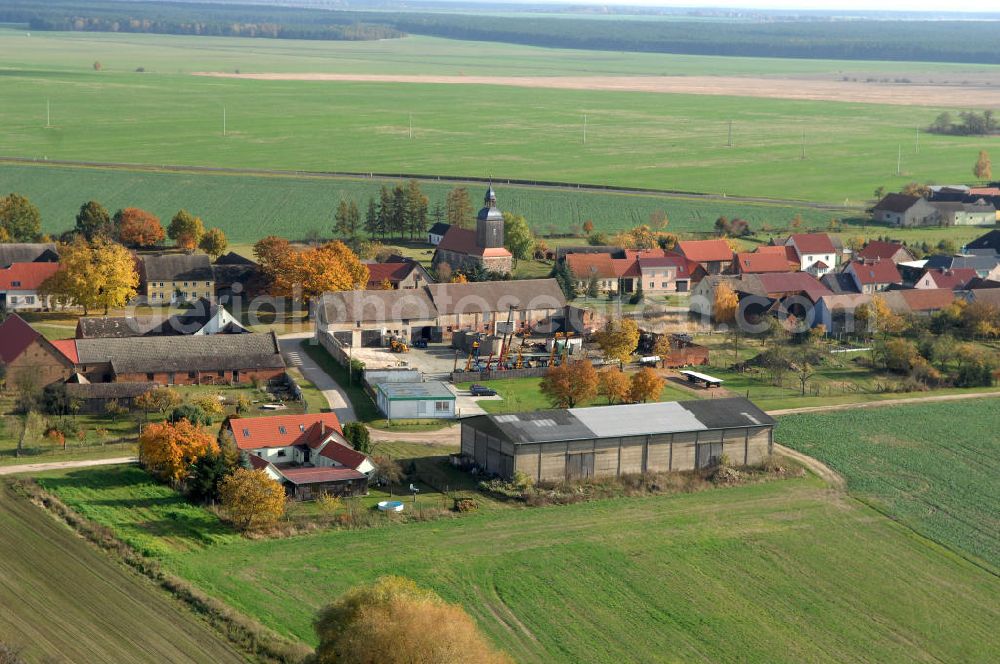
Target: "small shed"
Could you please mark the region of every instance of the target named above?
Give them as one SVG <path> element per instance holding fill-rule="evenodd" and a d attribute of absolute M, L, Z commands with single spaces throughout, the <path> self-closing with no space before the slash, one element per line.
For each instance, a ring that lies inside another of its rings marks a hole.
<path fill-rule="evenodd" d="M 444 381 L 427 381 L 425 382 L 396 382 L 378 383 L 374 386 L 377 406 L 390 419 L 454 418 L 456 414 L 456 396 Z"/>

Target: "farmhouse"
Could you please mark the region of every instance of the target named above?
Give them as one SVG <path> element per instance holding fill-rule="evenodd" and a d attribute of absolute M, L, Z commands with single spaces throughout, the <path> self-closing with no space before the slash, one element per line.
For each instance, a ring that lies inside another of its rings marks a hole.
<path fill-rule="evenodd" d="M 974 279 L 978 278 L 975 270 L 968 268 L 946 269 L 939 268 L 929 270 L 914 284 L 914 288 L 921 289 L 946 289 L 957 290 L 962 289 L 970 282 Z"/>
<path fill-rule="evenodd" d="M 953 255 L 935 255 L 930 257 L 924 265 L 924 269 L 951 269 L 970 268 L 974 270 L 978 276 L 987 279 L 1000 280 L 1000 256 L 989 249 L 967 249 L 964 253 Z"/>
<path fill-rule="evenodd" d="M 478 416 L 462 420 L 461 455 L 488 473 L 510 478 L 518 471 L 537 481 L 557 481 L 648 472 L 685 471 L 709 467 L 718 463 L 723 454 L 737 465 L 759 464 L 772 452 L 774 419 L 742 397 L 690 401 L 638 404 Z"/>
<path fill-rule="evenodd" d="M 428 243 L 434 246 L 438 246 L 443 238 L 450 228 L 450 224 L 442 222 L 435 222 L 427 232 L 427 239 Z"/>
<path fill-rule="evenodd" d="M 893 193 L 885 196 L 872 210 L 874 221 L 902 227 L 927 226 L 938 225 L 941 219 L 940 212 L 921 196 Z"/>
<path fill-rule="evenodd" d="M 456 395 L 443 381 L 414 381 L 408 382 L 390 381 L 375 383 L 374 390 L 378 407 L 389 420 L 402 419 L 452 418 L 456 416 Z"/>
<path fill-rule="evenodd" d="M 264 470 L 276 481 L 282 484 L 290 497 L 299 500 L 315 499 L 324 493 L 341 496 L 354 496 L 367 494 L 368 475 L 375 467 L 367 456 L 353 449 L 344 437 L 339 421 L 334 413 L 313 414 L 249 418 L 234 418 L 229 421 L 229 428 L 241 453 L 255 469 Z"/>
<path fill-rule="evenodd" d="M 92 414 L 106 414 L 108 406 L 112 403 L 128 411 L 133 411 L 135 399 L 159 386 L 155 383 L 149 382 L 127 383 L 90 383 L 82 374 L 75 374 L 63 384 L 67 397 L 76 401 L 81 405 L 80 412 Z"/>
<path fill-rule="evenodd" d="M 763 251 L 739 253 L 735 254 L 733 269 L 736 274 L 756 274 L 790 272 L 798 270 L 798 258 L 790 262 L 783 247 L 774 247 L 779 251 Z"/>
<path fill-rule="evenodd" d="M 39 290 L 43 282 L 58 271 L 58 264 L 50 262 L 21 262 L 12 264 L 5 268 L 0 269 L 0 311 L 34 310 L 48 308 L 49 304 L 48 299 L 39 295 Z"/>
<path fill-rule="evenodd" d="M 677 252 L 689 260 L 699 265 L 707 275 L 716 275 L 730 270 L 733 260 L 733 250 L 726 241 L 722 239 L 715 240 L 703 240 L 683 241 L 677 242 Z"/>
<path fill-rule="evenodd" d="M 940 214 L 940 224 L 947 226 L 961 226 L 992 225 L 996 223 L 996 207 L 982 199 L 978 199 L 974 202 L 957 202 L 933 201 L 929 203 Z"/>
<path fill-rule="evenodd" d="M 887 260 L 878 260 L 872 262 L 852 261 L 847 267 L 844 272 L 853 279 L 857 292 L 868 294 L 878 291 L 885 290 L 894 285 L 898 286 L 902 284 L 903 280 L 894 262 Z"/>
<path fill-rule="evenodd" d="M 54 343 L 49 341 L 15 313 L 0 323 L 0 360 L 6 368 L 5 384 L 9 387 L 15 386 L 24 379 L 30 381 L 39 387 L 58 381 L 64 380 L 72 374 L 75 360 L 75 349 L 62 349 Z"/>
<path fill-rule="evenodd" d="M 218 298 L 251 297 L 262 292 L 265 286 L 263 277 L 259 264 L 234 252 L 229 252 L 217 258 L 211 267 L 214 282 L 215 294 Z"/>
<path fill-rule="evenodd" d="M 202 298 L 190 309 L 180 314 L 176 314 L 165 319 L 161 316 L 135 317 L 137 316 L 101 317 L 81 317 L 78 321 L 75 335 L 77 339 L 110 338 L 121 338 L 151 336 L 199 335 L 220 334 L 240 334 L 248 332 L 225 308 Z"/>
<path fill-rule="evenodd" d="M 211 299 L 215 297 L 215 277 L 208 256 L 204 254 L 163 254 L 146 256 L 141 259 L 141 273 L 145 296 L 149 304 L 170 304 L 197 300 L 201 298 Z"/>
<path fill-rule="evenodd" d="M 786 240 L 785 246 L 793 248 L 799 264 L 798 269 L 807 272 L 816 277 L 820 277 L 834 269 L 837 264 L 837 249 L 830 237 L 823 233 L 810 233 L 806 234 L 793 234 Z"/>
<path fill-rule="evenodd" d="M 617 293 L 619 289 L 620 273 L 610 253 L 572 253 L 566 255 L 564 260 L 576 281 L 576 288 L 579 293 L 586 294 L 592 280 L 596 281 L 596 286 L 599 292 L 605 292 Z"/>
<path fill-rule="evenodd" d="M 262 334 L 135 337 L 127 338 L 98 338 L 73 340 L 77 353 L 77 370 L 92 382 L 155 382 L 166 385 L 209 384 L 236 384 L 254 381 L 268 382 L 285 376 L 285 365 L 280 353 L 276 336 L 272 333 Z"/>
<path fill-rule="evenodd" d="M 878 241 L 871 241 L 862 249 L 857 254 L 858 259 L 866 261 L 888 260 L 898 264 L 915 260 L 916 256 L 901 243 L 896 242 Z"/>
<path fill-rule="evenodd" d="M 661 257 L 652 256 L 648 257 L 641 256 L 637 259 L 642 282 L 642 290 L 646 293 L 653 295 L 674 292 L 682 293 L 690 291 L 691 275 L 689 267 L 689 261 L 680 255 L 668 254 Z"/>
<path fill-rule="evenodd" d="M 433 260 L 434 267 L 445 263 L 455 270 L 469 271 L 479 269 L 500 274 L 509 274 L 513 266 L 513 256 L 504 246 L 504 221 L 502 212 L 498 209 L 496 195 L 491 185 L 484 196 L 484 206 L 477 215 L 476 230 L 472 231 L 454 226 L 450 227 L 439 242 Z"/>
<path fill-rule="evenodd" d="M 875 296 L 881 298 L 892 311 L 899 314 L 928 315 L 946 308 L 955 301 L 955 293 L 949 289 L 905 289 L 887 291 L 875 294 L 844 294 L 824 296 L 816 303 L 814 325 L 823 324 L 829 335 L 860 333 L 862 325 L 856 318 L 856 308 L 869 304 Z"/>
<path fill-rule="evenodd" d="M 366 346 L 382 346 L 388 337 L 395 336 L 410 340 L 450 341 L 453 333 L 460 330 L 495 333 L 497 323 L 505 323 L 510 316 L 516 329 L 526 329 L 548 320 L 565 309 L 565 296 L 554 279 L 432 284 L 415 289 L 386 291 L 376 290 L 324 293 L 315 306 L 317 334 L 321 339 L 324 334 L 335 335 L 343 345 Z"/>
<path fill-rule="evenodd" d="M 385 285 L 394 289 L 412 289 L 434 282 L 427 271 L 417 262 L 407 259 L 381 263 L 365 263 L 369 270 L 369 279 L 367 283 L 367 289 L 386 289 Z"/>

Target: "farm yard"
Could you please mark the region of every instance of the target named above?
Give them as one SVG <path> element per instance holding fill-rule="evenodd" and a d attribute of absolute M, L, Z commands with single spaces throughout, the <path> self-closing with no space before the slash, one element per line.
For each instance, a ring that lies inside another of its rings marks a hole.
<path fill-rule="evenodd" d="M 930 124 L 941 108 L 739 97 L 413 83 L 276 81 L 216 79 L 171 72 L 199 67 L 199 50 L 194 50 L 168 73 L 131 71 L 144 65 L 138 52 L 97 73 L 77 53 L 80 35 L 67 35 L 65 58 L 58 65 L 61 43 L 57 33 L 27 39 L 20 30 L 0 30 L 0 52 L 18 52 L 5 77 L 6 104 L 0 116 L 7 130 L 0 141 L 0 154 L 28 158 L 331 171 L 390 172 L 505 178 L 523 178 L 807 200 L 864 206 L 876 185 L 898 188 L 910 180 L 966 181 L 978 150 L 996 148 L 1000 139 L 926 135 L 914 146 L 914 129 Z M 903 174 L 895 176 L 897 149 L 904 145 Z M 357 57 L 364 61 L 373 44 L 360 42 Z M 729 121 L 734 127 L 733 147 L 727 147 Z M 47 102 L 51 109 L 51 128 L 45 128 Z M 223 106 L 227 111 L 227 131 L 223 136 Z M 587 139 L 583 140 L 583 115 L 587 115 Z M 256 43 L 254 49 L 277 47 Z"/>
<path fill-rule="evenodd" d="M 175 539 L 179 521 L 171 521 L 161 534 L 154 525 L 172 510 L 169 501 L 149 500 L 150 512 L 130 512 L 125 492 L 85 477 L 105 470 L 74 471 L 75 480 L 41 479 L 46 486 L 85 513 L 126 533 L 140 524 L 147 546 L 165 567 L 241 611 L 294 638 L 314 644 L 311 622 L 316 609 L 349 587 L 384 574 L 402 574 L 463 605 L 492 639 L 522 662 L 661 660 L 666 652 L 679 662 L 699 657 L 764 662 L 825 659 L 885 661 L 921 657 L 968 661 L 982 660 L 999 645 L 994 628 L 999 615 L 992 599 L 1000 588 L 996 577 L 920 538 L 871 509 L 834 492 L 812 477 L 681 495 L 604 500 L 567 506 L 489 510 L 454 518 L 353 530 L 328 530 L 286 539 L 251 541 L 229 535 Z M 325 552 L 336 552 L 336 565 L 321 564 Z M 95 490 L 72 490 L 82 483 Z"/>
<path fill-rule="evenodd" d="M 997 433 L 1000 422 L 996 399 L 973 399 L 960 402 L 896 406 L 871 409 L 783 416 L 776 432 L 776 441 L 821 460 L 846 478 L 849 491 L 882 512 L 950 548 L 983 561 L 994 570 L 1000 569 L 1000 521 L 995 507 L 1000 503 L 1000 486 L 997 482 L 995 460 L 1000 449 Z"/>
<path fill-rule="evenodd" d="M 42 511 L 17 495 L 6 484 L 0 488 L 0 603 L 6 608 L 0 615 L 0 642 L 22 650 L 21 655 L 29 661 L 100 661 L 130 663 L 176 661 L 243 662 L 245 657 L 230 647 L 224 639 L 179 603 L 162 594 L 145 579 L 123 568 Z"/>

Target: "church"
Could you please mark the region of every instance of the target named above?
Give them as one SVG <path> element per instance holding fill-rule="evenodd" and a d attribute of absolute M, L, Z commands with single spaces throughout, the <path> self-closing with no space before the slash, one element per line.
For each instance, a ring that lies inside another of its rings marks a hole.
<path fill-rule="evenodd" d="M 454 271 L 470 271 L 480 267 L 484 270 L 506 275 L 511 273 L 513 261 L 512 255 L 504 246 L 504 221 L 502 213 L 498 208 L 495 193 L 491 185 L 487 190 L 484 200 L 484 206 L 477 215 L 475 231 L 466 229 L 452 225 L 438 244 L 433 263 L 435 268 L 443 263 L 449 265 Z"/>

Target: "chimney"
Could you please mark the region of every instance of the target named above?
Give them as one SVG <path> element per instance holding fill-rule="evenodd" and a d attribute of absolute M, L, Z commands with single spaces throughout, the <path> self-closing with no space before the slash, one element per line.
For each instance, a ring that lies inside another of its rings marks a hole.
<path fill-rule="evenodd" d="M 321 435 L 325 437 L 326 432 L 326 428 L 325 421 L 321 421 Z"/>

